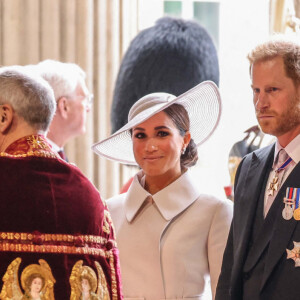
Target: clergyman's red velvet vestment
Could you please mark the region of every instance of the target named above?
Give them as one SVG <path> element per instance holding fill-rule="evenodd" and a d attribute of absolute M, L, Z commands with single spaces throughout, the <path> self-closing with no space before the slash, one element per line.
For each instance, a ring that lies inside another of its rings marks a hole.
<path fill-rule="evenodd" d="M 78 168 L 60 159 L 52 150 L 44 137 L 38 135 L 25 137 L 11 144 L 5 151 L 0 153 L 0 270 L 1 290 L 0 299 L 11 299 L 16 299 L 20 293 L 28 297 L 31 291 L 31 284 L 34 273 L 38 273 L 42 279 L 41 299 L 55 299 L 59 300 L 80 299 L 83 288 L 82 281 L 85 277 L 88 281 L 91 295 L 91 299 L 121 299 L 118 252 L 116 246 L 113 229 L 109 213 L 106 206 L 96 189 L 81 172 Z"/>

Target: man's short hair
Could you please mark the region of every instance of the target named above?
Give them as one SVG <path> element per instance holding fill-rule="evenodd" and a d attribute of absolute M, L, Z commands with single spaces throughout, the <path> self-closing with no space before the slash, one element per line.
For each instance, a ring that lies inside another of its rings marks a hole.
<path fill-rule="evenodd" d="M 64 96 L 68 96 L 72 95 L 75 91 L 78 84 L 85 80 L 86 75 L 84 71 L 76 64 L 72 63 L 64 63 L 59 61 L 47 59 L 37 64 L 36 66 L 39 73 L 50 85 L 53 88 L 56 101 L 60 98 Z"/>
<path fill-rule="evenodd" d="M 56 109 L 56 103 L 54 97 L 53 91 L 47 82 L 39 76 L 33 74 L 29 74 L 25 67 L 17 66 L 13 66 L 9 67 L 4 67 L 0 68 L 0 104 L 10 104 L 16 113 L 21 117 L 32 127 L 38 130 L 47 131 Z"/>
<path fill-rule="evenodd" d="M 286 74 L 287 76 L 293 80 L 296 85 L 300 84 L 300 44 L 299 39 L 294 38 L 285 36 L 281 34 L 274 34 L 269 40 L 256 46 L 247 56 L 250 63 L 250 71 L 253 64 L 258 61 L 266 61 L 274 58 L 278 56 L 283 58 Z"/>

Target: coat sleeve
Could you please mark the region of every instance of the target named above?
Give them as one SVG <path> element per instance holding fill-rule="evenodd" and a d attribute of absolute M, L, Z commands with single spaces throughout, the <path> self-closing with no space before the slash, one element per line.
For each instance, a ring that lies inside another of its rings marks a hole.
<path fill-rule="evenodd" d="M 215 213 L 212 222 L 208 238 L 208 258 L 210 274 L 213 299 L 215 299 L 216 286 L 218 281 L 222 263 L 222 259 L 228 235 L 233 213 L 233 205 L 231 201 L 228 200 L 224 201 L 219 202 Z"/>

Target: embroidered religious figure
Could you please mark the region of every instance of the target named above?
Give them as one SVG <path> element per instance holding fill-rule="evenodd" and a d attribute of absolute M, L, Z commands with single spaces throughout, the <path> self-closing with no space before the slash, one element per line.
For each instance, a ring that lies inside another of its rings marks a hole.
<path fill-rule="evenodd" d="M 21 283 L 23 290 L 23 292 L 19 284 L 18 273 L 21 262 L 21 258 L 17 258 L 10 263 L 5 274 L 2 279 L 3 281 L 3 285 L 0 296 L 0 299 L 13 300 L 19 299 L 22 300 L 32 299 L 43 300 L 55 300 L 53 291 L 55 280 L 53 276 L 50 268 L 46 261 L 42 259 L 39 260 L 39 264 L 32 264 L 26 267 L 23 271 L 21 275 Z"/>
<path fill-rule="evenodd" d="M 83 261 L 81 260 L 74 265 L 70 278 L 71 291 L 71 295 L 70 300 L 110 300 L 110 295 L 107 286 L 106 278 L 101 266 L 96 260 L 95 264 L 98 274 L 98 279 L 95 272 L 91 267 L 87 266 L 83 266 Z"/>

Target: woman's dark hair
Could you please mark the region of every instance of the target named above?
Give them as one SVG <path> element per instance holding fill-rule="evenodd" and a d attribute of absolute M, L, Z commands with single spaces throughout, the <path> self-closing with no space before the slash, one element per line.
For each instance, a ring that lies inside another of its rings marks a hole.
<path fill-rule="evenodd" d="M 181 136 L 184 136 L 186 132 L 190 130 L 190 122 L 188 114 L 186 110 L 182 105 L 178 104 L 173 104 L 164 110 L 164 111 L 171 119 L 179 131 Z M 198 156 L 197 147 L 193 139 L 191 139 L 186 149 L 185 153 L 181 155 L 180 161 L 181 165 L 181 168 L 185 168 L 190 167 L 195 165 L 198 159 Z"/>

